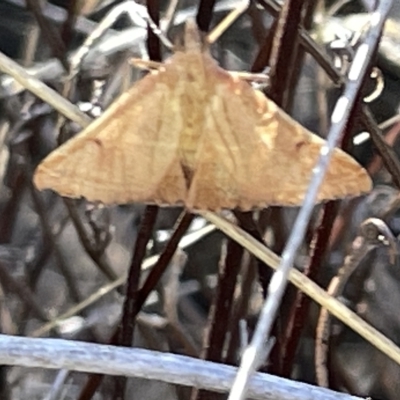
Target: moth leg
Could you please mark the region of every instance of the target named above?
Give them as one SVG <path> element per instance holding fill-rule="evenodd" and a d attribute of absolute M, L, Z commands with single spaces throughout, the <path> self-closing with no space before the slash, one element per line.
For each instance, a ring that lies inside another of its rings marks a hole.
<path fill-rule="evenodd" d="M 131 58 L 129 61 L 130 65 L 132 65 L 140 69 L 149 70 L 158 70 L 162 67 L 163 63 L 150 60 L 147 60 L 139 58 Z"/>
<path fill-rule="evenodd" d="M 269 72 L 268 71 L 260 73 L 254 73 L 243 71 L 228 71 L 229 74 L 234 78 L 246 81 L 255 82 L 262 84 L 269 85 L 270 81 L 270 78 L 267 72 Z"/>

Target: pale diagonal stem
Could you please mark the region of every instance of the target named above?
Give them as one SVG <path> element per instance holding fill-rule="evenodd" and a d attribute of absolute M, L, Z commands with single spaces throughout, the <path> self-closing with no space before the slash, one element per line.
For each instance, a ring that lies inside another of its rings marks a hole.
<path fill-rule="evenodd" d="M 296 220 L 293 229 L 283 252 L 280 264 L 269 285 L 267 298 L 263 306 L 258 323 L 251 342 L 243 354 L 240 367 L 229 396 L 228 400 L 241 400 L 245 398 L 249 380 L 259 366 L 261 360 L 260 356 L 265 355 L 265 349 L 277 311 L 282 299 L 293 265 L 297 251 L 303 241 L 308 224 L 311 217 L 318 191 L 328 167 L 330 159 L 343 131 L 355 103 L 370 61 L 380 37 L 383 27 L 392 4 L 392 0 L 381 0 L 377 9 L 371 16 L 370 29 L 366 35 L 365 40 L 358 48 L 348 74 L 348 79 L 342 95 L 338 100 L 332 114 L 331 125 L 326 144 L 321 148 L 320 157 L 313 171 L 311 182 L 305 196 L 305 200 Z"/>

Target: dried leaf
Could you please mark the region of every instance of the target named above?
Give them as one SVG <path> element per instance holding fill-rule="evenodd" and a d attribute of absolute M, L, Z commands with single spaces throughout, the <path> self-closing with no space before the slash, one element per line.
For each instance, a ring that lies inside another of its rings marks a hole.
<path fill-rule="evenodd" d="M 322 145 L 325 141 L 304 128 L 281 110 L 277 105 L 246 83 L 219 67 L 207 50 L 202 48 L 197 28 L 192 22 L 186 25 L 185 50 L 176 52 L 156 73 L 148 75 L 119 97 L 101 116 L 82 132 L 49 155 L 37 168 L 33 181 L 39 189 L 51 188 L 63 196 L 84 197 L 89 200 L 110 203 L 148 202 L 164 205 L 183 204 L 190 209 L 218 210 L 222 208 L 247 210 L 270 205 L 295 206 L 301 204 Z M 371 181 L 366 171 L 348 155 L 339 149 L 335 149 L 329 169 L 318 196 L 318 201 L 359 195 L 370 190 Z"/>

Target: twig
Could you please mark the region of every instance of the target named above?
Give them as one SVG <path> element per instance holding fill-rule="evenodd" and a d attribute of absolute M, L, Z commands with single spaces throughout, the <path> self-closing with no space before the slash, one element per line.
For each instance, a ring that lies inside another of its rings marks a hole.
<path fill-rule="evenodd" d="M 269 295 L 262 309 L 259 320 L 251 342 L 243 355 L 240 368 L 228 400 L 241 400 L 245 397 L 248 381 L 259 365 L 260 355 L 270 334 L 275 315 L 280 303 L 286 287 L 288 277 L 292 268 L 296 253 L 303 240 L 314 206 L 316 197 L 328 166 L 332 154 L 353 108 L 373 54 L 375 50 L 392 3 L 392 0 L 381 0 L 377 10 L 371 16 L 371 26 L 363 42 L 358 48 L 348 74 L 348 81 L 344 89 L 343 94 L 338 100 L 332 114 L 331 125 L 326 144 L 321 148 L 320 157 L 314 170 L 311 181 L 306 193 L 304 201 L 282 255 L 282 259 L 280 265 L 272 279 L 269 288 Z"/>
<path fill-rule="evenodd" d="M 210 25 L 213 15 L 214 9 L 216 4 L 216 0 L 201 0 L 198 9 L 196 21 L 200 31 L 204 32 L 208 32 L 210 27 Z"/>
<path fill-rule="evenodd" d="M 254 293 L 254 284 L 257 278 L 256 261 L 263 265 L 265 269 L 271 272 L 270 268 L 266 268 L 260 261 L 248 253 L 245 253 L 243 259 L 242 276 L 239 283 L 240 287 L 239 291 L 240 295 L 235 301 L 235 303 L 228 329 L 230 333 L 229 344 L 226 356 L 223 360 L 229 365 L 236 365 L 238 356 L 242 352 L 249 341 L 247 337 L 248 333 L 246 321 L 248 317 L 248 312 L 251 308 L 250 304 Z M 244 326 L 244 335 L 243 332 L 243 324 Z"/>
<path fill-rule="evenodd" d="M 397 245 L 396 240 L 390 230 L 384 222 L 376 218 L 368 218 L 360 227 L 359 234 L 353 242 L 351 253 L 346 258 L 344 264 L 337 274 L 331 281 L 326 292 L 335 297 L 339 297 L 343 291 L 349 279 L 357 268 L 371 251 L 382 245 L 390 246 L 390 253 L 397 252 Z M 327 359 L 329 347 L 329 336 L 330 320 L 328 311 L 322 307 L 319 318 L 316 331 L 315 350 L 315 362 L 317 382 L 320 386 L 329 387 Z M 396 260 L 390 261 L 394 264 Z"/>
<path fill-rule="evenodd" d="M 293 82 L 291 78 L 294 71 L 295 61 L 298 51 L 298 30 L 302 17 L 302 12 L 308 0 L 286 0 L 281 9 L 275 35 L 273 41 L 270 57 L 270 61 L 271 71 L 270 75 L 271 83 L 269 93 L 272 99 L 280 106 L 286 109 L 288 98 L 292 89 L 288 85 Z"/>
<path fill-rule="evenodd" d="M 178 306 L 181 295 L 180 285 L 181 286 L 180 278 L 187 261 L 187 255 L 181 250 L 177 250 L 169 264 L 168 270 L 163 275 L 161 283 L 161 286 L 163 309 L 165 316 L 168 330 L 173 334 L 173 341 L 178 341 L 184 350 L 184 354 L 194 357 L 197 357 L 199 353 L 198 347 L 191 338 L 183 325 L 181 324 L 178 313 Z"/>
<path fill-rule="evenodd" d="M 135 318 L 135 312 L 138 312 L 144 304 L 149 295 L 159 281 L 161 276 L 167 267 L 174 254 L 182 236 L 189 226 L 192 220 L 193 216 L 187 213 L 183 213 L 178 220 L 174 232 L 150 273 L 139 291 L 137 295 L 135 306 L 135 310 L 131 311 L 132 318 Z M 79 397 L 80 400 L 92 398 L 93 394 L 96 390 L 101 381 L 103 376 L 95 375 L 90 377 Z M 118 332 L 115 332 L 110 341 L 112 344 L 117 343 Z M 119 392 L 121 392 L 124 383 L 122 377 L 118 383 Z"/>
<path fill-rule="evenodd" d="M 34 187 L 31 178 L 31 174 L 26 171 L 24 171 L 26 175 L 26 180 L 29 184 L 30 193 L 42 227 L 43 232 L 43 236 L 48 246 L 50 246 L 53 252 L 57 266 L 64 277 L 72 298 L 74 302 L 78 303 L 81 301 L 82 297 L 75 282 L 75 279 L 71 270 L 67 264 L 54 235 L 50 222 L 47 217 L 46 210 L 44 205 L 42 199 Z"/>
<path fill-rule="evenodd" d="M 123 276 L 99 289 L 79 304 L 71 308 L 66 312 L 60 315 L 52 321 L 42 326 L 31 333 L 30 336 L 35 337 L 42 336 L 49 332 L 60 324 L 64 320 L 78 314 L 83 310 L 96 302 L 106 295 L 125 283 L 128 275 L 123 275 Z M 182 238 L 179 243 L 179 249 L 185 249 L 211 233 L 216 229 L 213 225 L 209 225 L 195 232 L 189 234 Z M 142 270 L 145 271 L 157 264 L 160 257 L 160 255 L 155 255 L 145 259 L 142 265 Z M 164 249 L 163 254 L 166 253 Z"/>
<path fill-rule="evenodd" d="M 400 365 L 400 349 L 396 344 L 366 322 L 340 302 L 328 294 L 319 286 L 296 269 L 291 269 L 288 278 L 291 283 L 301 290 L 337 318 L 394 361 Z M 199 213 L 216 226 L 228 236 L 239 243 L 255 256 L 274 269 L 276 270 L 282 259 L 255 239 L 235 225 L 214 213 L 204 211 Z"/>
<path fill-rule="evenodd" d="M 169 28 L 173 24 L 174 20 L 177 10 L 179 4 L 179 0 L 169 0 L 168 5 L 164 15 L 164 17 L 160 24 L 162 29 L 164 32 L 168 32 Z"/>
<path fill-rule="evenodd" d="M 189 213 L 183 212 L 178 219 L 175 225 L 173 234 L 166 245 L 150 273 L 143 284 L 138 294 L 137 305 L 140 309 L 144 304 L 149 295 L 159 281 L 175 253 L 178 246 L 182 248 L 179 244 L 183 236 L 189 227 L 193 219 L 193 215 Z"/>
<path fill-rule="evenodd" d="M 151 21 L 155 21 L 153 27 L 150 23 L 147 29 L 147 38 L 146 42 L 149 58 L 154 61 L 161 61 L 162 59 L 161 49 L 160 47 L 161 39 L 158 35 L 154 29 L 154 26 L 158 26 L 160 22 L 160 5 L 158 0 L 147 0 L 146 3 L 147 8 L 147 12 Z"/>
<path fill-rule="evenodd" d="M 123 306 L 123 312 L 119 329 L 120 332 L 117 344 L 124 346 L 131 346 L 134 335 L 135 320 L 140 308 L 138 304 L 138 298 L 141 269 L 141 265 L 145 257 L 148 242 L 151 238 L 152 232 L 156 219 L 159 210 L 158 206 L 147 206 L 143 216 L 143 218 L 135 243 L 134 251 L 132 257 L 131 264 L 129 268 L 128 278 L 126 286 L 126 294 Z M 116 380 L 116 398 L 124 398 L 126 379 L 119 376 Z"/>
<path fill-rule="evenodd" d="M 122 15 L 128 15 L 132 21 L 144 29 L 146 22 L 149 22 L 152 28 L 163 41 L 163 42 L 167 47 L 172 48 L 173 46 L 171 42 L 163 35 L 148 15 L 145 7 L 133 1 L 125 1 L 112 9 L 102 20 L 88 37 L 80 48 L 74 55 L 71 60 L 70 79 L 77 75 L 84 60 L 96 42 L 98 42 L 104 34 Z"/>
<path fill-rule="evenodd" d="M 299 38 L 298 31 L 300 26 L 310 28 L 312 18 L 317 2 L 308 0 L 288 0 L 283 3 L 281 11 L 277 22 L 277 26 L 273 41 L 270 58 L 271 71 L 270 76 L 270 86 L 268 92 L 272 99 L 285 111 L 290 112 L 294 96 L 294 91 L 299 79 L 301 68 L 305 54 L 304 46 L 299 46 Z M 278 333 L 279 326 L 288 326 L 286 323 L 285 313 L 281 312 L 275 324 L 273 334 L 276 338 L 270 357 L 270 365 L 269 372 L 274 372 L 282 376 L 283 359 L 285 358 L 285 345 L 291 330 L 286 328 L 284 335 Z M 289 296 L 287 297 L 292 304 L 287 307 L 289 309 L 297 309 L 297 296 Z M 275 220 L 282 219 L 283 209 L 278 209 Z M 278 230 L 274 230 L 276 238 L 284 238 L 277 233 L 283 230 L 280 225 Z M 276 240 L 276 245 L 279 245 L 280 240 Z M 282 246 L 282 252 L 284 240 L 281 240 Z M 299 337 L 293 337 L 295 342 Z"/>
<path fill-rule="evenodd" d="M 251 213 L 241 212 L 233 212 L 238 221 L 241 228 L 255 239 L 261 243 L 263 243 L 263 235 L 259 227 L 254 220 Z M 272 272 L 269 268 L 265 268 L 265 265 L 260 260 L 256 259 L 257 264 L 258 276 L 258 280 L 261 286 L 262 290 L 263 298 L 266 298 L 268 284 L 272 276 Z"/>
<path fill-rule="evenodd" d="M 392 148 L 385 142 L 372 114 L 367 106 L 362 107 L 363 113 L 363 117 L 362 122 L 364 123 L 365 127 L 370 133 L 372 141 L 378 150 L 381 156 L 384 165 L 392 176 L 393 181 L 397 188 L 400 189 L 400 163 L 398 157 Z"/>
<path fill-rule="evenodd" d="M 243 0 L 242 4 L 233 9 L 216 27 L 214 27 L 212 31 L 207 35 L 206 40 L 209 44 L 215 43 L 232 24 L 235 21 L 248 9 L 249 5 L 249 0 Z"/>
<path fill-rule="evenodd" d="M 0 281 L 4 291 L 10 292 L 14 292 L 19 298 L 21 302 L 25 304 L 31 310 L 35 317 L 43 321 L 48 321 L 49 317 L 45 311 L 41 306 L 39 301 L 29 287 L 28 287 L 22 282 L 14 278 L 10 273 L 8 269 L 4 263 L 0 261 Z"/>
<path fill-rule="evenodd" d="M 36 244 L 35 252 L 36 256 L 34 261 L 29 265 L 28 280 L 28 284 L 35 292 L 37 284 L 46 265 L 48 260 L 52 254 L 53 250 L 51 246 L 43 246 L 43 238 L 41 242 Z M 68 216 L 60 215 L 58 213 L 58 222 L 57 226 L 53 228 L 53 235 L 56 243 L 58 241 L 66 226 L 69 220 Z M 20 319 L 28 321 L 28 316 L 23 316 L 26 317 Z"/>
<path fill-rule="evenodd" d="M 68 63 L 65 56 L 66 52 L 66 48 L 64 43 L 59 33 L 44 16 L 42 10 L 42 6 L 41 1 L 29 0 L 25 0 L 27 7 L 33 14 L 40 29 L 42 33 L 42 37 L 47 41 L 52 53 L 57 57 L 62 64 L 66 71 L 68 68 Z"/>
<path fill-rule="evenodd" d="M 400 122 L 400 114 L 397 114 L 392 117 L 384 121 L 378 125 L 379 129 L 384 130 L 399 122 Z"/>
<path fill-rule="evenodd" d="M 66 20 L 67 16 L 67 11 L 63 8 L 52 4 L 47 2 L 43 5 L 42 10 L 43 16 L 50 21 L 55 24 L 62 24 Z M 96 27 L 96 22 L 94 22 L 89 19 L 82 17 L 78 17 L 75 25 L 75 29 L 79 32 L 83 34 L 88 34 Z M 26 0 L 4 0 L 8 3 L 21 8 L 26 9 Z"/>
<path fill-rule="evenodd" d="M 83 63 L 83 69 L 89 68 L 99 55 L 106 57 L 121 51 L 132 48 L 143 42 L 146 36 L 146 30 L 139 27 L 134 27 L 118 32 L 110 30 L 102 41 L 90 51 Z M 54 80 L 59 79 L 64 71 L 59 62 L 55 58 L 42 63 L 36 63 L 34 67 L 27 69 L 26 72 L 33 78 L 39 79 Z M 20 93 L 23 89 L 24 85 L 16 83 L 17 79 L 15 79 L 10 76 L 4 76 L 0 81 L 0 98 Z M 44 14 L 49 18 L 53 18 L 61 23 L 65 21 L 66 15 L 65 10 L 61 9 L 50 4 L 48 4 L 44 10 Z M 241 4 L 243 0 L 224 0 L 217 3 L 214 9 L 216 13 L 228 11 Z M 90 34 L 95 28 L 98 25 L 86 18 L 78 17 L 76 28 L 86 34 Z M 188 17 L 193 17 L 197 11 L 197 7 L 189 7 L 184 10 L 176 12 L 175 23 L 177 25 L 184 23 Z M 22 5 L 24 0 L 6 0 L 15 4 Z M 52 105 L 50 95 L 50 100 L 48 104 Z M 35 94 L 39 97 L 43 99 L 39 94 Z"/>
<path fill-rule="evenodd" d="M 295 51 L 296 54 L 292 55 L 292 65 L 290 71 L 290 77 L 289 75 L 290 82 L 286 83 L 289 89 L 289 93 L 282 105 L 284 110 L 292 110 L 295 99 L 294 91 L 298 85 L 302 72 L 302 66 L 303 66 L 306 54 L 306 50 L 304 46 L 300 45 L 299 46 L 300 38 L 296 31 L 294 39 L 296 44 Z M 308 31 L 313 28 L 316 10 L 320 2 L 312 0 L 306 0 L 304 3 L 302 13 L 303 13 L 301 26 Z M 320 67 L 317 71 L 321 72 Z M 326 129 L 323 133 L 327 133 Z"/>
<path fill-rule="evenodd" d="M 69 370 L 65 369 L 61 369 L 57 374 L 57 375 L 55 379 L 49 392 L 46 396 L 44 400 L 57 400 L 62 398 L 61 396 L 65 383 L 68 378 L 70 374 Z"/>
<path fill-rule="evenodd" d="M 316 45 L 314 41 L 309 34 L 304 28 L 300 26 L 298 30 L 299 40 L 301 45 L 305 47 L 306 51 L 317 61 L 320 66 L 335 83 L 339 84 L 343 83 L 343 78 L 339 72 L 332 66 L 330 58 L 326 55 L 323 49 Z M 280 12 L 281 8 L 278 3 L 274 0 L 258 0 L 274 17 L 278 17 Z"/>
<path fill-rule="evenodd" d="M 44 101 L 53 106 L 56 110 L 81 126 L 85 127 L 90 123 L 91 119 L 86 114 L 82 113 L 79 109 L 64 98 L 55 91 L 40 81 L 34 78 L 15 62 L 0 52 L 0 70 L 5 73 L 12 76 L 19 83 Z"/>
<path fill-rule="evenodd" d="M 301 339 L 301 333 L 309 315 L 309 307 L 311 303 L 311 299 L 302 292 L 298 290 L 295 297 L 288 319 L 287 326 L 285 330 L 285 337 L 282 346 L 282 370 L 280 376 L 291 377 L 292 368 L 298 345 Z M 322 266 L 321 260 L 323 260 L 329 245 L 329 240 L 333 225 L 337 214 L 339 203 L 334 201 L 326 203 L 321 211 L 321 221 L 314 235 L 313 242 L 310 246 L 310 260 L 303 273 L 310 279 L 315 281 Z"/>
<path fill-rule="evenodd" d="M 222 253 L 219 265 L 218 278 L 218 282 L 212 306 L 211 306 L 208 318 L 208 325 L 206 329 L 206 334 L 204 339 L 202 355 L 202 359 L 218 362 L 224 362 L 224 347 L 226 339 L 229 334 L 228 328 L 232 313 L 232 309 L 234 301 L 235 288 L 242 263 L 243 249 L 239 244 L 232 240 L 229 240 L 226 251 Z M 221 398 L 210 391 L 199 391 L 195 387 L 190 398 L 193 400 L 215 400 Z"/>
<path fill-rule="evenodd" d="M 78 212 L 75 201 L 71 199 L 65 198 L 63 200 L 78 236 L 79 240 L 85 251 L 95 264 L 102 273 L 111 281 L 117 280 L 117 274 L 109 264 L 106 259 L 104 253 L 100 253 L 95 249 L 93 244 L 89 237 Z"/>
<path fill-rule="evenodd" d="M 190 357 L 135 348 L 128 348 L 79 342 L 70 340 L 28 338 L 0 335 L 0 364 L 28 367 L 52 369 L 65 369 L 76 371 L 142 378 L 188 386 L 196 386 L 205 389 L 222 392 L 227 392 L 230 388 L 237 370 L 235 367 L 196 359 Z M 256 373 L 249 383 L 249 397 L 258 400 L 363 400 L 361 398 L 295 381 L 289 380 L 266 374 Z"/>
<path fill-rule="evenodd" d="M 68 2 L 67 9 L 67 15 L 64 21 L 61 26 L 61 38 L 64 44 L 68 46 L 72 43 L 73 35 L 74 37 L 75 26 L 77 22 L 77 19 L 80 13 L 81 0 L 72 0 Z M 69 65 L 68 61 L 67 63 L 68 67 Z M 43 13 L 43 7 L 42 10 Z"/>

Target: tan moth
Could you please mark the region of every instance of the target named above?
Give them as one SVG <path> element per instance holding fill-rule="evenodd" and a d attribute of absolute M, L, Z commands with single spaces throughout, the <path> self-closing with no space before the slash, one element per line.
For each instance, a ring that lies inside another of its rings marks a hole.
<path fill-rule="evenodd" d="M 76 198 L 83 197 L 90 201 L 99 201 L 107 204 L 118 203 L 145 202 L 163 205 L 184 205 L 190 209 L 218 210 L 223 208 L 247 210 L 273 205 L 296 206 L 301 204 L 324 140 L 307 130 L 281 110 L 277 105 L 244 81 L 221 68 L 202 44 L 197 27 L 192 21 L 186 24 L 184 50 L 178 51 L 155 72 L 144 77 L 118 98 L 101 116 L 75 137 L 51 153 L 38 167 L 34 176 L 34 182 L 39 189 L 49 188 L 64 196 Z M 318 195 L 318 201 L 359 195 L 370 190 L 372 182 L 366 171 L 352 158 L 340 149 L 335 149 L 327 174 Z"/>

